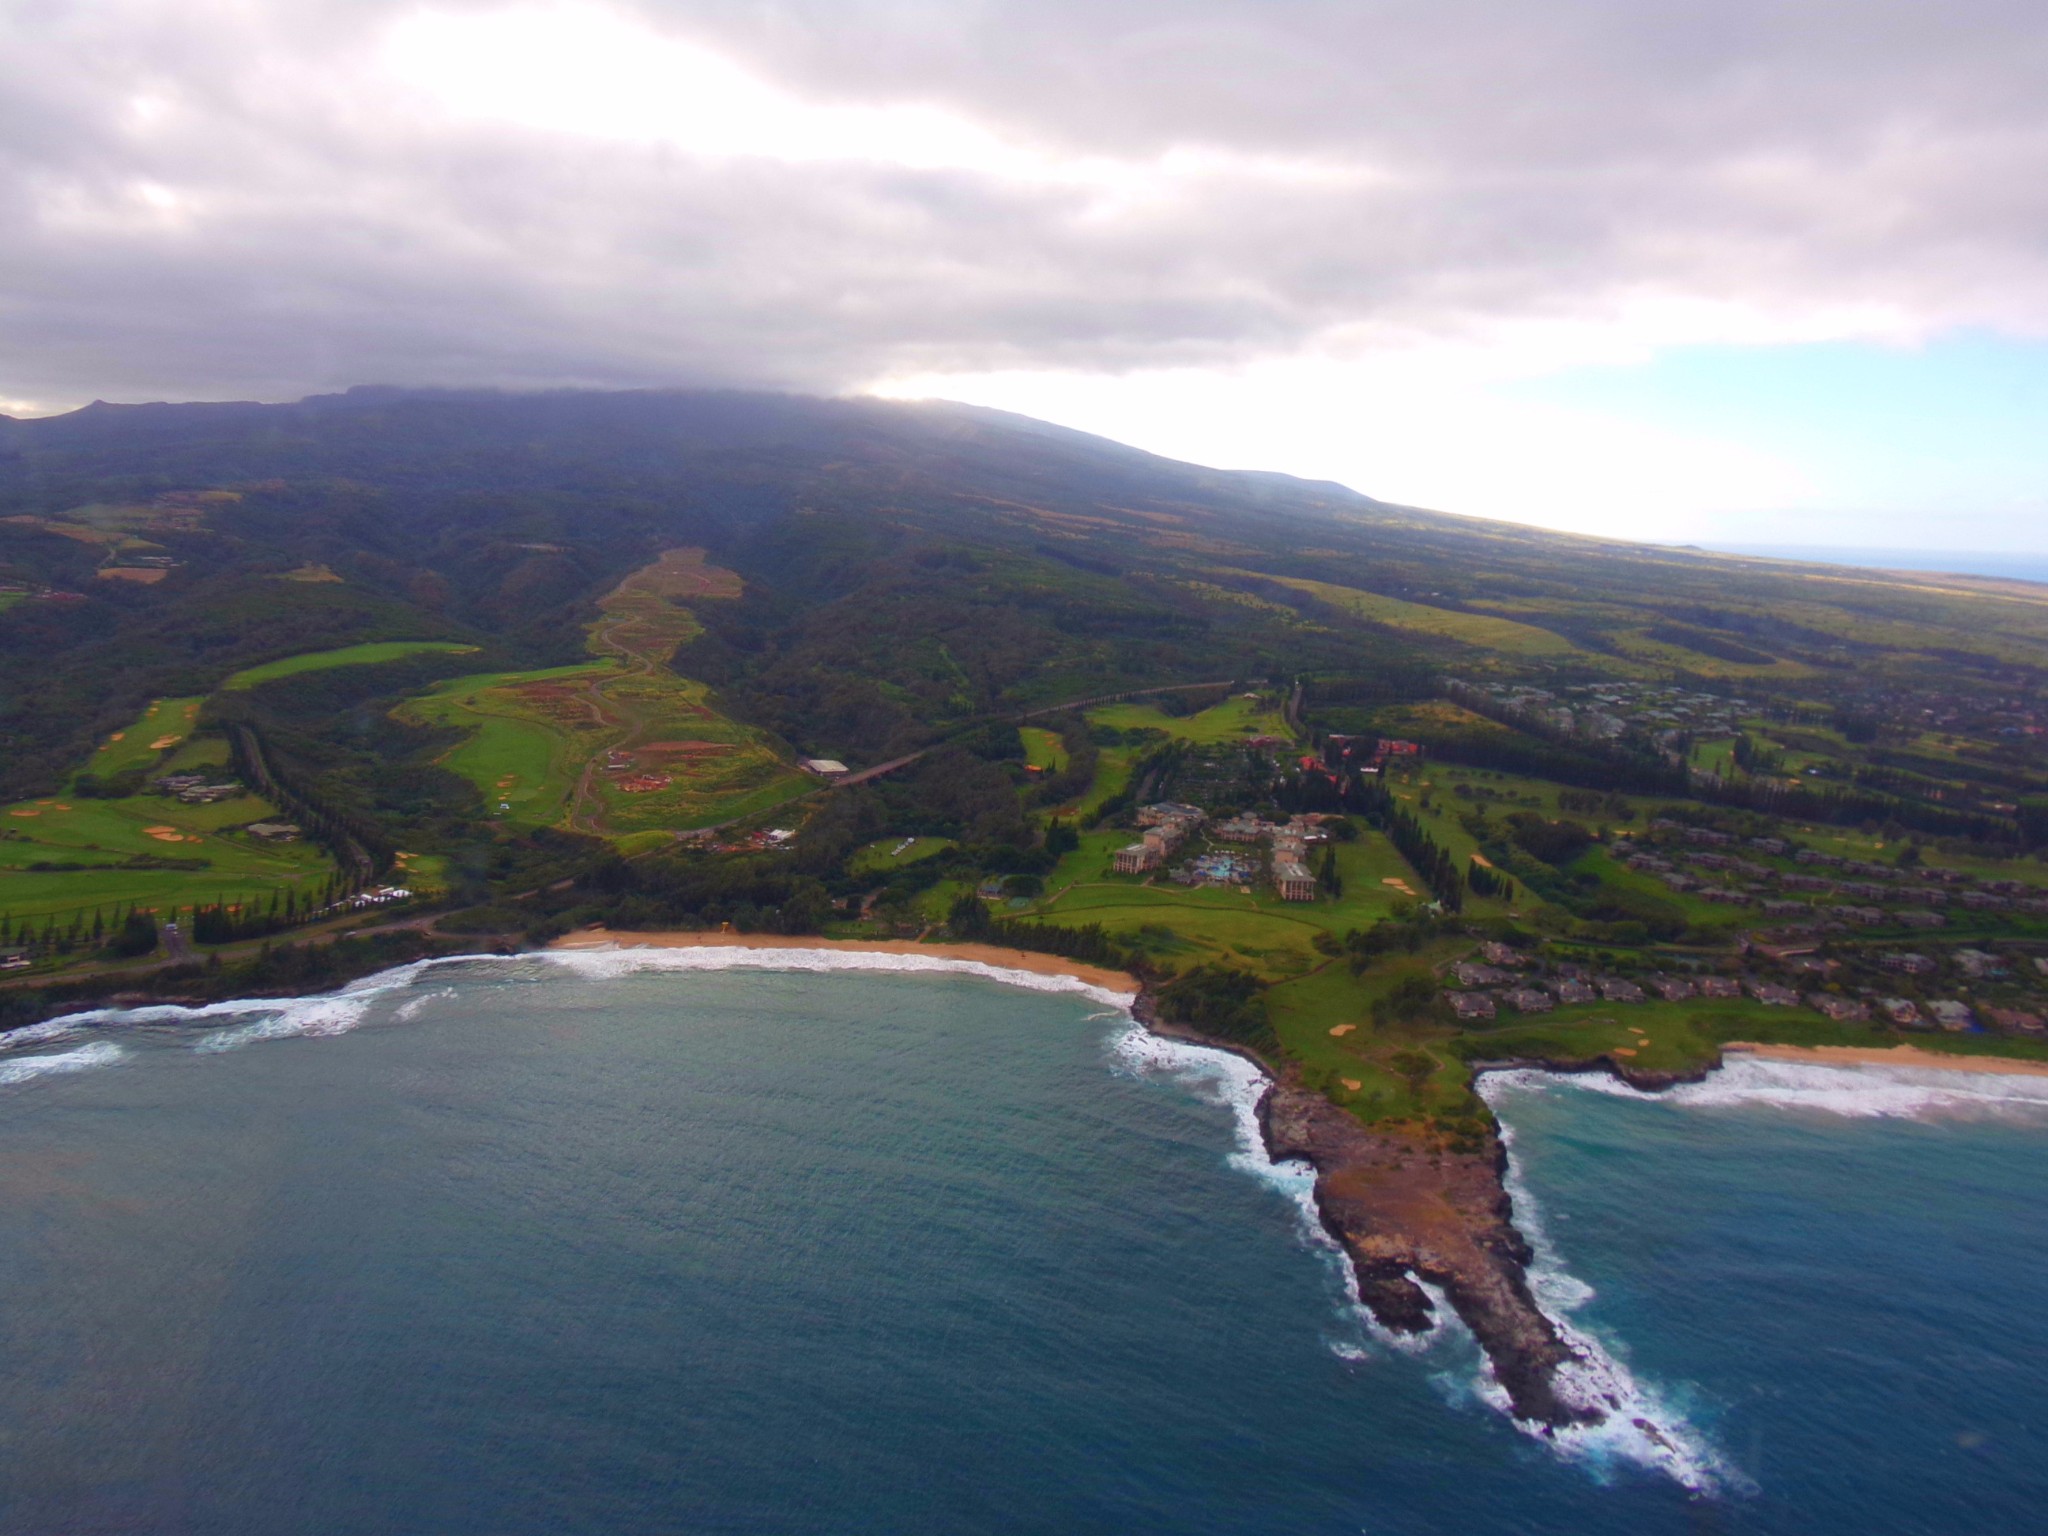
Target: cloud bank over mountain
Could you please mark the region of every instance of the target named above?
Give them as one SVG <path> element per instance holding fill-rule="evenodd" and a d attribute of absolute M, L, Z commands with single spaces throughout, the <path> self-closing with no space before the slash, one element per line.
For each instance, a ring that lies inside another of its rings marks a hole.
<path fill-rule="evenodd" d="M 1352 353 L 1428 341 L 1602 350 L 1672 341 L 1916 335 L 1957 324 L 2048 331 L 2048 13 L 2019 1 L 1781 5 L 1770 0 L 1364 3 L 1197 0 L 1104 7 L 1061 0 L 577 6 L 112 3 L 10 6 L 0 52 L 0 193 L 9 226 L 1 395 L 57 403 L 95 394 L 280 394 L 361 380 L 632 383 L 714 381 L 836 390 L 895 375 L 1026 367 L 1101 370 L 1229 365 L 1312 348 Z"/>
<path fill-rule="evenodd" d="M 1489 393 L 1496 386 L 1703 344 L 1912 343 L 1961 332 L 2048 339 L 2048 12 L 2023 0 L 1806 0 L 1565 0 L 1538 8 L 1505 0 L 805 0 L 656 3 L 344 0 L 49 3 L 0 4 L 0 411 L 54 411 L 95 398 L 285 397 L 359 382 L 611 386 L 701 384 L 947 394 L 1031 410 L 1215 462 L 1264 462 L 1476 510 L 1619 528 L 1676 484 L 1700 506 L 1770 509 L 1826 497 L 1794 455 Z M 1547 507 L 1526 489 L 1570 481 Z"/>

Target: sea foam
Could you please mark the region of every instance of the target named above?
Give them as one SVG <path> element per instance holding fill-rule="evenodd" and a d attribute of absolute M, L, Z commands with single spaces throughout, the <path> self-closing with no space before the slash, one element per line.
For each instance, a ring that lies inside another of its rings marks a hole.
<path fill-rule="evenodd" d="M 107 1041 L 95 1041 L 68 1051 L 31 1055 L 0 1062 L 0 1085 L 12 1085 L 48 1075 L 70 1073 L 114 1064 L 126 1053 L 118 1043 Z"/>
<path fill-rule="evenodd" d="M 1698 1494 L 1745 1490 L 1748 1485 L 1657 1391 L 1639 1382 L 1603 1341 L 1573 1324 L 1569 1314 L 1593 1298 L 1594 1289 L 1564 1268 L 1512 1152 L 1512 1131 L 1503 1131 L 1510 1150 L 1507 1184 L 1518 1220 L 1536 1255 L 1528 1276 L 1536 1301 L 1580 1360 L 1559 1373 L 1558 1388 L 1568 1402 L 1596 1409 L 1607 1417 L 1598 1425 L 1556 1431 L 1516 1420 L 1517 1426 L 1571 1461 L 1583 1463 L 1598 1476 L 1624 1462 L 1666 1474 Z M 1461 1361 L 1469 1393 L 1511 1418 L 1511 1403 L 1442 1290 L 1411 1274 L 1431 1302 L 1437 1324 L 1422 1335 L 1402 1335 L 1380 1327 L 1362 1303 L 1350 1257 L 1326 1229 L 1314 1200 L 1314 1171 L 1306 1162 L 1270 1157 L 1256 1111 L 1270 1080 L 1256 1064 L 1234 1053 L 1157 1036 L 1134 1023 L 1111 1036 L 1110 1053 L 1123 1069 L 1168 1078 L 1232 1112 L 1235 1144 L 1229 1163 L 1272 1187 L 1296 1207 L 1303 1244 L 1331 1261 L 1342 1279 L 1345 1321 L 1382 1346 L 1435 1360 L 1447 1368 Z M 1331 1352 L 1350 1363 L 1372 1358 L 1358 1336 L 1330 1340 Z"/>
<path fill-rule="evenodd" d="M 1486 1081 L 1504 1091 L 1516 1086 L 1565 1085 L 1575 1089 L 1656 1102 L 1676 1108 L 1715 1109 L 1755 1106 L 1856 1118 L 1930 1118 L 1948 1116 L 2020 1115 L 2036 1117 L 2048 1112 L 2048 1077 L 1881 1064 L 1793 1062 L 1732 1051 L 1707 1079 L 1655 1093 L 1641 1092 L 1604 1073 L 1559 1075 L 1530 1070 L 1490 1074 Z"/>
<path fill-rule="evenodd" d="M 198 1005 L 161 1004 L 134 1008 L 100 1008 L 67 1015 L 0 1035 L 0 1051 L 15 1052 L 111 1027 L 179 1030 L 191 1049 L 208 1052 L 227 1050 L 264 1040 L 341 1035 L 367 1022 L 378 1002 L 414 985 L 430 968 L 460 960 L 493 957 L 450 957 L 411 963 L 356 980 L 336 992 L 284 999 L 238 999 Z M 124 1052 L 120 1043 L 102 1040 L 75 1052 L 10 1056 L 0 1067 L 0 1083 L 19 1081 L 54 1070 L 73 1070 L 114 1063 Z M 43 1065 L 52 1062 L 72 1062 L 62 1068 Z"/>
<path fill-rule="evenodd" d="M 1579 1361 L 1558 1371 L 1558 1393 L 1573 1405 L 1594 1408 L 1607 1416 L 1600 1424 L 1556 1430 L 1520 1426 L 1541 1436 L 1567 1457 L 1585 1462 L 1598 1473 L 1621 1462 L 1662 1471 L 1694 1493 L 1753 1493 L 1755 1485 L 1716 1450 L 1661 1388 L 1637 1380 L 1616 1346 L 1575 1321 L 1573 1316 L 1595 1298 L 1595 1288 L 1568 1270 L 1525 1178 L 1511 1123 L 1499 1113 L 1503 1097 L 1558 1078 L 1550 1073 L 1507 1073 L 1482 1076 L 1479 1089 L 1495 1112 L 1508 1161 L 1504 1184 L 1513 1204 L 1515 1224 L 1535 1255 L 1527 1273 L 1532 1295 Z M 1507 1396 L 1488 1371 L 1480 1387 L 1481 1395 L 1505 1409 Z"/>
<path fill-rule="evenodd" d="M 1153 1033 L 1125 1016 L 1127 1022 L 1112 1033 L 1107 1048 L 1118 1069 L 1134 1075 L 1167 1078 L 1184 1090 L 1230 1111 L 1234 1144 L 1228 1164 L 1265 1184 L 1293 1206 L 1302 1243 L 1330 1263 L 1344 1297 L 1345 1322 L 1386 1342 L 1403 1344 L 1403 1338 L 1380 1329 L 1362 1304 L 1350 1256 L 1326 1229 L 1314 1200 L 1315 1174 L 1308 1162 L 1294 1159 L 1276 1160 L 1270 1155 L 1259 1119 L 1258 1108 L 1271 1080 L 1256 1063 L 1231 1051 L 1181 1041 Z M 1331 1340 L 1332 1351 L 1349 1362 L 1371 1358 L 1360 1337 L 1347 1336 Z"/>
<path fill-rule="evenodd" d="M 675 948 L 615 946 L 537 951 L 517 957 L 526 961 L 539 961 L 595 980 L 644 973 L 757 969 L 790 972 L 862 971 L 866 972 L 969 975 L 1035 991 L 1082 995 L 1120 1010 L 1128 1007 L 1130 996 L 1070 975 L 1023 970 L 947 955 L 800 947 L 764 947 L 707 945 Z"/>
<path fill-rule="evenodd" d="M 753 969 L 789 972 L 852 972 L 969 975 L 1033 991 L 1083 996 L 1105 1005 L 1118 1024 L 1109 1044 L 1112 1056 L 1125 1071 L 1165 1076 L 1230 1111 L 1234 1128 L 1230 1165 L 1267 1184 L 1294 1207 L 1303 1244 L 1330 1263 L 1344 1297 L 1342 1320 L 1359 1335 L 1331 1339 L 1331 1351 L 1349 1362 L 1369 1358 L 1363 1338 L 1410 1353 L 1431 1354 L 1455 1335 L 1471 1343 L 1444 1296 L 1426 1285 L 1439 1323 L 1419 1338 L 1380 1329 L 1362 1304 L 1349 1256 L 1325 1228 L 1314 1200 L 1314 1173 L 1309 1164 L 1270 1157 L 1258 1119 L 1258 1105 L 1270 1081 L 1257 1065 L 1235 1053 L 1157 1036 L 1128 1018 L 1129 996 L 1068 975 L 1021 970 L 953 956 L 790 947 L 699 946 L 683 948 L 609 946 L 505 956 L 465 955 L 418 961 L 360 979 L 333 993 L 295 998 L 89 1010 L 10 1033 L 0 1048 L 44 1046 L 105 1026 L 205 1026 L 188 1044 L 210 1053 L 275 1039 L 328 1037 L 347 1033 L 376 1016 L 377 1005 L 445 968 L 471 969 L 508 978 L 563 972 L 595 980 L 640 974 Z M 1742 1485 L 1695 1434 L 1596 1339 L 1571 1324 L 1567 1315 L 1594 1294 L 1559 1263 L 1511 1153 L 1509 1183 L 1519 1221 L 1539 1256 L 1529 1275 L 1536 1298 L 1584 1363 L 1566 1370 L 1560 1383 L 1567 1396 L 1611 1415 L 1600 1427 L 1540 1433 L 1559 1452 L 1597 1467 L 1622 1460 L 1660 1469 L 1699 1492 Z M 0 1085 L 113 1064 L 126 1053 L 120 1043 L 100 1039 L 67 1051 L 37 1053 L 0 1061 Z M 1744 1086 L 1750 1093 L 1784 1093 L 1800 1071 L 1840 1072 L 1796 1067 Z M 384 1011 L 393 1022 L 410 1021 L 434 994 L 414 994 Z M 1483 1367 L 1475 1391 L 1505 1413 L 1506 1396 Z M 1486 1078 L 1488 1097 L 1542 1074 L 1509 1073 Z M 2019 1098 L 2048 1106 L 2048 1082 Z M 1743 1060 L 1735 1068 L 1784 1068 L 1787 1064 Z M 1941 1085 L 1910 1090 L 1924 1096 Z"/>
<path fill-rule="evenodd" d="M 412 962 L 358 979 L 334 992 L 282 999 L 238 999 L 205 1004 L 90 1009 L 0 1035 L 0 1052 L 27 1051 L 109 1027 L 178 1030 L 192 1050 L 217 1053 L 271 1040 L 342 1036 L 375 1018 L 408 1023 L 438 994 L 425 992 L 403 996 L 436 973 L 471 970 L 508 979 L 563 973 L 597 980 L 634 974 L 743 969 L 807 972 L 841 971 L 966 974 L 1030 990 L 1086 996 L 1126 1018 L 1129 996 L 1075 977 L 1015 969 L 957 957 L 797 947 L 712 946 L 672 948 L 610 946 L 586 949 L 537 951 L 508 956 L 481 954 L 447 956 Z M 118 1045 L 111 1050 L 18 1056 L 0 1071 L 0 1084 L 113 1063 L 121 1053 Z"/>

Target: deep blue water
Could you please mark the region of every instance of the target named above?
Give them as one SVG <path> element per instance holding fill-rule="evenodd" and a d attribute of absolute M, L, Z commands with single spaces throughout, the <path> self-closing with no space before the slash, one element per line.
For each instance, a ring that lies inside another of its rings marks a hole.
<path fill-rule="evenodd" d="M 1973 575 L 2048 584 L 2048 555 L 2036 552 L 1870 548 L 1847 546 L 1744 544 L 1717 544 L 1706 547 L 1722 552 L 1793 561 L 1812 562 L 1891 570 L 1904 570 Z"/>
<path fill-rule="evenodd" d="M 1705 1499 L 1626 1459 L 1559 1456 L 1480 1401 L 1468 1340 L 1409 1355 L 1372 1341 L 1346 1309 L 1338 1266 L 1304 1235 L 1297 1202 L 1240 1147 L 1230 1070 L 1135 1066 L 1101 1004 L 966 977 L 718 972 L 594 976 L 531 960 L 436 971 L 376 995 L 261 1014 L 107 1024 L 0 1060 L 0 1532 L 764 1532 L 1899 1533 L 2039 1529 L 2048 1446 L 2033 1384 L 2048 1364 L 2048 1123 L 2028 1109 L 1869 1120 L 1742 1096 L 1658 1104 L 1570 1087 L 1510 1088 L 1500 1098 L 1549 1243 L 1595 1294 L 1576 1314 L 1720 1466 L 1723 1492 Z"/>

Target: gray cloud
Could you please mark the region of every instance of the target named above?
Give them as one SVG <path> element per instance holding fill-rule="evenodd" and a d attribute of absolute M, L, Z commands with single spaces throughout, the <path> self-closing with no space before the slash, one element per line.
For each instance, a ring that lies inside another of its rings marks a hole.
<path fill-rule="evenodd" d="M 415 9 L 398 3 L 95 4 L 0 3 L 0 396 L 61 405 L 91 397 L 284 396 L 357 382 L 745 383 L 835 390 L 893 371 L 1216 364 L 1287 351 L 1332 335 L 1476 334 L 1517 319 L 1601 320 L 1648 295 L 1797 315 L 1858 306 L 1908 327 L 1977 324 L 2048 333 L 2048 15 L 2035 0 L 1831 3 L 1454 0 L 1145 0 L 1108 7 L 1057 0 L 790 0 L 777 4 L 642 4 L 624 15 L 715 51 L 808 103 L 942 107 L 1052 164 L 1121 165 L 1127 183 L 841 160 L 707 156 L 651 136 L 586 134 L 442 110 L 394 85 L 379 63 L 386 29 Z M 1201 174 L 1144 171 L 1174 153 L 1210 158 Z M 488 17 L 496 7 L 468 0 L 441 11 Z"/>

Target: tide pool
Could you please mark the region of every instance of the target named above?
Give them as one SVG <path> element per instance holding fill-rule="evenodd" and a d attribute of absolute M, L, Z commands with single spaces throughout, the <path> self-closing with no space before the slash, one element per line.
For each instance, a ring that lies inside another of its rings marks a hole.
<path fill-rule="evenodd" d="M 17 1041 L 0 1072 L 0 1531 L 264 1532 L 1900 1532 L 2030 1528 L 2046 1489 L 2031 1382 L 2048 1362 L 2048 1116 L 2028 1104 L 1901 1104 L 1884 1120 L 1814 1103 L 1728 1093 L 1704 1102 L 1655 1102 L 1537 1078 L 1496 1090 L 1544 1252 L 1543 1293 L 1712 1456 L 1719 1492 L 1699 1497 L 1663 1471 L 1593 1448 L 1565 1455 L 1490 1408 L 1474 1350 L 1454 1327 L 1420 1350 L 1381 1342 L 1348 1304 L 1343 1266 L 1303 1216 L 1304 1181 L 1246 1143 L 1252 1075 L 1233 1059 L 1151 1047 L 1103 997 L 969 974 L 701 969 L 706 962 L 599 955 L 460 963 L 400 972 L 338 998 L 89 1019 Z"/>

